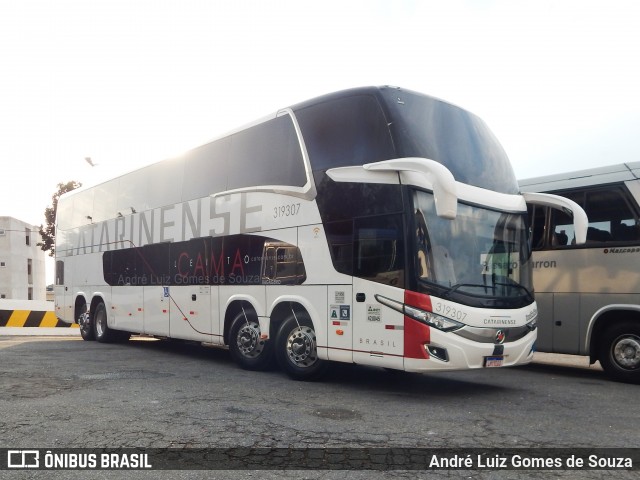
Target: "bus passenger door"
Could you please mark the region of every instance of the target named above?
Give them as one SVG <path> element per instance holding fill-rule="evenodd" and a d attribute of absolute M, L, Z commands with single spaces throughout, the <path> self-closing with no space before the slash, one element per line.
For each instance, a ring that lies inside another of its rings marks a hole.
<path fill-rule="evenodd" d="M 353 290 L 353 298 L 354 362 L 396 369 L 403 369 L 404 335 L 404 318 L 402 314 L 379 303 L 375 296 L 379 295 L 398 302 L 402 304 L 404 300 L 403 290 L 390 286 L 380 284 L 354 277 Z"/>
<path fill-rule="evenodd" d="M 538 314 L 537 324 L 538 328 L 537 331 L 536 350 L 543 352 L 553 352 L 553 324 L 554 320 L 553 315 L 553 293 L 545 292 L 536 292 L 535 299 L 537 304 Z"/>
<path fill-rule="evenodd" d="M 360 218 L 354 221 L 353 298 L 354 362 L 372 364 L 390 368 L 404 369 L 404 318 L 403 314 L 382 304 L 376 297 L 381 296 L 401 304 L 404 302 L 404 231 L 402 215 L 394 214 Z"/>
<path fill-rule="evenodd" d="M 55 312 L 57 317 L 69 323 L 74 322 L 73 299 L 73 293 L 69 286 L 72 285 L 71 279 L 72 269 L 70 263 L 73 257 L 68 257 L 64 260 L 56 260 L 56 274 L 54 291 L 55 295 Z"/>
<path fill-rule="evenodd" d="M 580 334 L 580 295 L 573 293 L 553 293 L 553 352 L 569 354 L 579 354 Z"/>

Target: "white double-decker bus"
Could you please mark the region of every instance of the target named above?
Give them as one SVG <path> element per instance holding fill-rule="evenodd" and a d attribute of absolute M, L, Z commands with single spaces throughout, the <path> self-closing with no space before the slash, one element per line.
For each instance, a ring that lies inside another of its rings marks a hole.
<path fill-rule="evenodd" d="M 395 87 L 369 87 L 338 92 L 292 106 L 176 158 L 162 161 L 90 188 L 82 188 L 62 196 L 58 202 L 56 234 L 56 311 L 61 320 L 79 323 L 83 339 L 106 342 L 141 334 L 228 346 L 232 358 L 244 368 L 263 369 L 275 362 L 294 379 L 317 377 L 329 360 L 418 372 L 516 365 L 530 362 L 535 347 L 537 311 L 533 296 L 526 204 L 504 150 L 479 118 L 449 103 Z M 573 208 L 573 202 L 532 192 L 529 201 Z M 587 228 L 576 222 L 576 232 Z"/>

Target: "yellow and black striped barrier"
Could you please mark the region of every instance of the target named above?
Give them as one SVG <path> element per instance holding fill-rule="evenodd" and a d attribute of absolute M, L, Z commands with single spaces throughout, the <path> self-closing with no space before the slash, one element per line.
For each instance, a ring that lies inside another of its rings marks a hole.
<path fill-rule="evenodd" d="M 16 310 L 0 310 L 0 327 L 57 327 L 78 328 L 78 324 L 68 324 L 58 319 L 53 311 Z"/>

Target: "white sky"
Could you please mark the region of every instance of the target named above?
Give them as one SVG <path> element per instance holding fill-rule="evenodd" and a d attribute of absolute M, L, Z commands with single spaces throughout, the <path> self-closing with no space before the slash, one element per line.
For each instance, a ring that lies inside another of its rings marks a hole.
<path fill-rule="evenodd" d="M 291 104 L 329 92 L 357 86 L 391 84 L 437 96 L 468 109 L 484 119 L 503 144 L 519 178 L 640 160 L 640 53 L 640 1 L 516 1 L 486 1 L 324 0 L 320 2 L 292 1 L 92 0 L 0 0 L 0 216 L 10 216 L 38 225 L 44 222 L 44 214 L 58 183 L 74 180 L 87 184 L 178 154 L 225 132 Z M 83 159 L 89 155 L 98 166 L 91 168 Z"/>

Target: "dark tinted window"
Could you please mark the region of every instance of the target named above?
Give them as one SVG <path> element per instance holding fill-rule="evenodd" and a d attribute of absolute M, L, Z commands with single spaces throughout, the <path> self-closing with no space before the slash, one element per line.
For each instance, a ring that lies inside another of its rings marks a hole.
<path fill-rule="evenodd" d="M 335 167 L 357 165 L 394 158 L 395 154 L 386 119 L 376 98 L 370 95 L 359 95 L 350 97 L 337 99 L 314 105 L 295 111 L 302 132 L 313 171 L 324 170 Z"/>
<path fill-rule="evenodd" d="M 322 180 L 317 187 L 318 191 L 317 202 L 323 222 L 349 219 L 360 216 L 376 215 L 397 212 L 401 212 L 403 207 L 400 185 L 351 183 L 334 182 L 325 175 L 319 175 Z"/>
<path fill-rule="evenodd" d="M 322 217 L 334 267 L 338 272 L 350 275 L 362 276 L 376 281 L 391 282 L 396 285 L 403 273 L 389 274 L 387 268 L 393 268 L 396 262 L 403 262 L 404 254 L 397 256 L 390 249 L 401 249 L 402 227 L 400 222 L 403 205 L 400 185 L 378 184 L 343 183 L 334 182 L 325 175 L 318 186 L 317 203 Z M 377 279 L 377 274 L 383 271 L 388 274 Z"/>
<path fill-rule="evenodd" d="M 106 252 L 103 256 L 103 271 L 105 282 L 110 285 L 115 286 L 142 285 L 144 284 L 141 280 L 142 270 L 141 253 L 141 249 L 137 248 L 130 248 L 112 252 Z"/>
<path fill-rule="evenodd" d="M 443 164 L 452 172 L 456 180 L 468 184 L 505 193 L 518 194 L 519 188 L 512 168 L 503 148 L 484 122 L 476 116 L 458 107 L 425 95 L 402 90 L 382 89 L 382 93 L 389 111 L 391 129 L 398 157 L 421 157 L 431 159 Z"/>
<path fill-rule="evenodd" d="M 141 285 L 239 285 L 280 284 L 297 285 L 303 283 L 306 278 L 304 262 L 298 247 L 269 238 L 255 235 L 232 235 L 224 237 L 203 237 L 181 242 L 153 244 L 140 248 L 129 248 L 104 252 L 103 257 L 103 269 L 105 281 L 111 286 Z"/>
<path fill-rule="evenodd" d="M 281 185 L 303 187 L 306 182 L 306 175 L 302 155 L 294 126 L 289 115 L 284 115 L 232 135 L 231 140 L 231 153 L 230 164 L 228 168 L 228 189 L 232 189 L 263 185 Z"/>
<path fill-rule="evenodd" d="M 586 245 L 634 242 L 640 241 L 640 222 L 635 204 L 624 187 L 613 186 L 558 192 L 553 193 L 569 198 L 579 204 L 586 212 L 589 220 Z M 563 247 L 575 245 L 575 235 L 572 216 L 560 210 L 547 208 L 546 212 L 550 217 L 550 227 L 548 237 L 539 232 L 544 225 L 543 221 L 536 219 L 533 228 L 533 239 L 543 238 L 532 245 L 534 250 Z"/>
<path fill-rule="evenodd" d="M 350 221 L 332 222 L 325 225 L 325 229 L 334 266 L 338 272 L 363 278 L 376 282 L 400 287 L 404 285 L 404 232 L 402 214 L 359 218 Z"/>
<path fill-rule="evenodd" d="M 277 243 L 271 245 L 265 244 L 264 249 L 264 254 L 262 260 L 262 273 L 263 283 L 268 284 L 298 284 L 304 281 L 306 275 L 304 266 L 299 249 L 295 246 L 282 243 Z"/>
<path fill-rule="evenodd" d="M 532 233 L 531 242 L 533 250 L 538 250 L 543 247 L 545 239 L 544 232 L 545 234 L 546 207 L 532 205 L 528 205 L 528 212 L 530 227 Z"/>
<path fill-rule="evenodd" d="M 157 244 L 152 244 L 142 247 L 141 254 L 142 272 L 144 272 L 146 285 L 167 285 L 169 276 L 171 272 L 170 263 L 170 255 L 171 243 L 161 243 Z"/>
<path fill-rule="evenodd" d="M 559 209 L 549 208 L 548 211 L 551 217 L 550 219 L 548 239 L 546 237 L 546 245 L 553 247 L 562 247 L 570 245 L 575 245 L 575 234 L 573 226 L 573 217 L 567 213 Z M 575 191 L 577 192 L 568 192 L 563 195 L 579 204 L 584 208 L 584 192 Z"/>
<path fill-rule="evenodd" d="M 353 220 L 333 222 L 324 224 L 326 237 L 328 242 L 333 264 L 336 271 L 342 273 L 349 275 L 353 275 Z"/>
<path fill-rule="evenodd" d="M 283 115 L 276 118 L 251 127 L 229 136 L 190 151 L 185 156 L 185 162 L 183 196 L 183 201 L 205 197 L 218 192 L 240 188 L 267 185 L 275 185 L 303 187 L 307 180 L 301 149 L 290 115 Z"/>
<path fill-rule="evenodd" d="M 355 220 L 354 235 L 354 275 L 358 277 L 381 283 L 400 287 L 404 286 L 404 229 L 401 215 L 388 215 L 390 216 L 368 217 Z"/>
<path fill-rule="evenodd" d="M 621 188 L 605 188 L 586 191 L 583 207 L 589 219 L 589 228 L 587 234 L 587 241 L 600 242 L 614 242 L 637 241 L 640 237 L 638 215 L 630 206 L 626 192 Z"/>

